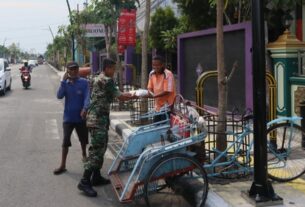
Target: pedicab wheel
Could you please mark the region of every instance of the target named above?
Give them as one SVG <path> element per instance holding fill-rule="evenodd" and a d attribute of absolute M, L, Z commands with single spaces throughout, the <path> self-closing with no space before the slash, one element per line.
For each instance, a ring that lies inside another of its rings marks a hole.
<path fill-rule="evenodd" d="M 273 126 L 268 129 L 267 130 L 268 149 L 267 152 L 268 172 L 268 176 L 273 180 L 280 182 L 287 182 L 295 179 L 301 176 L 305 173 L 305 153 L 303 137 L 305 137 L 305 132 L 303 128 L 297 125 L 288 123 L 281 123 Z"/>
<path fill-rule="evenodd" d="M 203 207 L 207 198 L 208 190 L 208 182 L 206 173 L 199 161 L 187 155 L 186 154 L 174 154 L 168 155 L 162 158 L 153 165 L 147 175 L 144 185 L 144 195 L 145 201 L 148 207 L 192 207 L 190 206 L 199 207 Z"/>

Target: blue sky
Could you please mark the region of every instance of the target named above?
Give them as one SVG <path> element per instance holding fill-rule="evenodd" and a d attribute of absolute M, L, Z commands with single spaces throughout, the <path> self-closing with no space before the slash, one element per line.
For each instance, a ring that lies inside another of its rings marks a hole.
<path fill-rule="evenodd" d="M 5 45 L 6 47 L 14 43 L 18 43 L 21 49 L 24 51 L 39 53 L 43 53 L 46 49 L 47 44 L 52 42 L 52 36 L 48 26 L 50 26 L 55 36 L 59 26 L 62 25 L 67 25 L 69 22 L 67 5 L 66 0 L 0 0 L 0 45 Z M 81 10 L 85 1 L 86 0 L 69 0 L 72 10 L 77 8 L 78 3 Z"/>

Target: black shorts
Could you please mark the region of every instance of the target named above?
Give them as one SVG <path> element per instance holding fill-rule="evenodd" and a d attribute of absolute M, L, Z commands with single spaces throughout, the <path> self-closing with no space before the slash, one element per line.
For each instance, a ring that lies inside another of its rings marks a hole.
<path fill-rule="evenodd" d="M 75 129 L 77 133 L 79 140 L 81 144 L 88 144 L 88 130 L 85 122 L 79 123 L 70 123 L 64 122 L 63 125 L 63 135 L 64 135 L 62 147 L 68 147 L 72 146 L 71 141 L 71 135 L 73 130 Z"/>

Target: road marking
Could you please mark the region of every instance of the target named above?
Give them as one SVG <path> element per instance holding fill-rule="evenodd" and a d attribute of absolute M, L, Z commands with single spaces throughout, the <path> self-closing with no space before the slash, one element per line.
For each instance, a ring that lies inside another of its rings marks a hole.
<path fill-rule="evenodd" d="M 57 121 L 56 119 L 48 119 L 50 120 L 45 120 L 46 137 L 57 140 L 61 139 L 60 138 L 58 130 L 58 126 Z"/>
<path fill-rule="evenodd" d="M 299 179 L 296 179 L 290 182 L 288 182 L 288 185 L 293 187 L 293 188 L 302 192 L 305 193 L 305 180 L 301 178 L 297 178 Z"/>

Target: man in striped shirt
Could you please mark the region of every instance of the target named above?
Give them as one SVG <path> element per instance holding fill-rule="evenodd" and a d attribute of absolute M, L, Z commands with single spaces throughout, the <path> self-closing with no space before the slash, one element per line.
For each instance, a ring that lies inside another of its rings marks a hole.
<path fill-rule="evenodd" d="M 168 106 L 173 104 L 176 94 L 175 88 L 176 89 L 174 77 L 173 73 L 169 70 L 165 68 L 164 60 L 163 57 L 159 56 L 155 56 L 152 61 L 152 65 L 153 69 L 150 73 L 149 75 L 149 79 L 147 88 L 151 95 L 151 97 L 155 98 L 155 110 L 159 112 L 161 108 L 167 105 Z M 159 116 L 154 117 L 154 122 L 157 122 L 165 119 L 166 117 L 163 115 Z"/>

